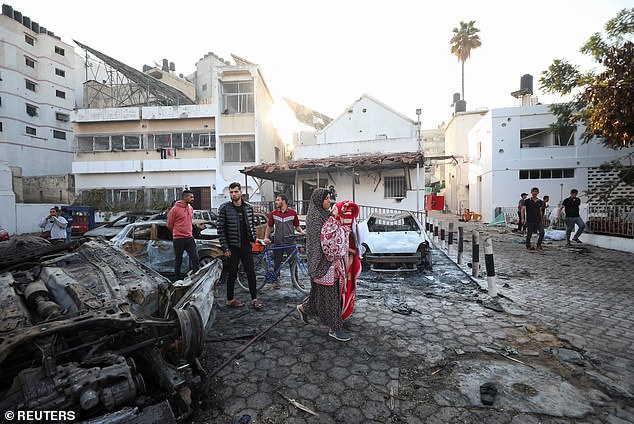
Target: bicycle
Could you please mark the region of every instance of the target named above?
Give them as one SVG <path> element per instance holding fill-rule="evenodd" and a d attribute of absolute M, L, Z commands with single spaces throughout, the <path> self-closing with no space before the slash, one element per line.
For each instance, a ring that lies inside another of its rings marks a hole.
<path fill-rule="evenodd" d="M 291 279 L 294 286 L 303 293 L 308 293 L 311 287 L 305 252 L 305 236 L 289 236 L 296 242 L 282 246 L 274 246 L 270 245 L 266 246 L 258 239 L 252 248 L 254 264 L 256 276 L 256 287 L 259 292 L 267 283 L 273 283 L 278 279 L 278 275 L 283 276 L 282 272 L 287 264 Z M 276 270 L 274 267 L 273 250 L 293 248 Z M 242 288 L 248 291 L 248 281 L 243 269 L 242 264 L 240 264 L 236 281 Z M 304 243 L 298 244 L 296 241 L 300 238 Z"/>

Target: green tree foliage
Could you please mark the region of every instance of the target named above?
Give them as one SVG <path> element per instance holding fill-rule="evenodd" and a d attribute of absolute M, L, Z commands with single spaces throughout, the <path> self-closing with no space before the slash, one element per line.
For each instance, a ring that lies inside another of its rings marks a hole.
<path fill-rule="evenodd" d="M 466 60 L 470 58 L 471 50 L 475 49 L 481 46 L 481 41 L 478 33 L 480 30 L 475 27 L 475 21 L 471 21 L 467 23 L 460 21 L 459 26 L 453 29 L 453 36 L 450 41 L 451 47 L 451 53 L 456 56 L 461 63 L 462 80 L 461 81 L 461 97 L 464 101 L 464 65 Z"/>
<path fill-rule="evenodd" d="M 578 67 L 562 59 L 557 59 L 541 74 L 540 87 L 544 92 L 572 96 L 572 101 L 565 103 L 552 105 L 551 109 L 557 120 L 550 126 L 553 132 L 574 128 L 579 124 L 584 125 L 583 141 L 588 142 L 596 139 L 607 148 L 620 149 L 634 146 L 634 45 L 632 41 L 634 34 L 634 9 L 624 9 L 605 24 L 605 34 L 596 33 L 580 48 L 580 52 L 591 57 L 600 65 L 598 71 L 581 72 Z M 614 172 L 618 178 L 588 196 L 606 201 L 613 190 L 621 184 L 634 185 L 634 170 L 632 166 L 632 154 L 628 154 L 622 160 L 606 163 L 600 168 L 606 172 Z"/>
<path fill-rule="evenodd" d="M 541 89 L 548 93 L 558 93 L 562 95 L 573 95 L 573 100 L 567 104 L 555 105 L 551 108 L 558 119 L 553 130 L 566 126 L 575 126 L 579 123 L 585 125 L 584 140 L 588 141 L 598 137 L 606 147 L 618 149 L 634 145 L 634 48 L 631 39 L 634 34 L 634 9 L 624 9 L 605 25 L 605 36 L 599 33 L 593 34 L 580 50 L 584 54 L 589 55 L 603 67 L 603 72 L 598 73 L 592 72 L 582 73 L 577 66 L 562 59 L 555 59 L 548 69 L 543 71 L 540 79 Z"/>

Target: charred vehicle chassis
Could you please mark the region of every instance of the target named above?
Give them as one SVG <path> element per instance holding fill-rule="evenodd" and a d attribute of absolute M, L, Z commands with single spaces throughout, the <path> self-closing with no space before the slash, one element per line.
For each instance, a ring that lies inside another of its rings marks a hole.
<path fill-rule="evenodd" d="M 94 419 L 105 422 L 177 422 L 189 417 L 197 408 L 205 374 L 198 360 L 203 348 L 205 330 L 213 323 L 216 286 L 223 268 L 219 260 L 212 262 L 190 277 L 174 283 L 141 264 L 125 252 L 100 239 L 76 244 L 73 251 L 64 251 L 68 246 L 29 245 L 28 241 L 6 248 L 0 264 L 0 412 L 26 410 L 54 410 L 73 411 L 79 420 Z M 23 257 L 23 262 L 16 261 L 15 255 Z"/>

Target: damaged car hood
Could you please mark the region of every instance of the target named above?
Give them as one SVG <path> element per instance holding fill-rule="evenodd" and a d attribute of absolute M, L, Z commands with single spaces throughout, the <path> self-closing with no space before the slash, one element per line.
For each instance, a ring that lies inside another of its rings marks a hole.
<path fill-rule="evenodd" d="M 0 260 L 0 405 L 0 411 L 39 410 L 57 410 L 74 411 L 78 419 L 108 417 L 134 405 L 135 409 L 126 411 L 126 419 L 135 417 L 163 402 L 161 422 L 179 421 L 189 416 L 196 409 L 204 375 L 197 358 L 202 353 L 204 331 L 214 323 L 216 288 L 222 269 L 221 260 L 212 262 L 190 277 L 175 284 L 137 261 L 133 257 L 103 240 L 86 241 L 69 253 L 66 246 L 38 246 L 28 251 L 29 260 L 21 265 Z"/>

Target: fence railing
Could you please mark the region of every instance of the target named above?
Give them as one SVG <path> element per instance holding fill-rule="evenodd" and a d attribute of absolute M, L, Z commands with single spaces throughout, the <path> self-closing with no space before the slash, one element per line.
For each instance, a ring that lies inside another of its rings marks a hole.
<path fill-rule="evenodd" d="M 608 206 L 589 206 L 588 211 L 587 230 L 592 233 L 631 238 L 634 238 L 634 205 L 627 205 L 615 206 L 612 205 Z"/>
<path fill-rule="evenodd" d="M 612 205 L 608 206 L 587 206 L 586 213 L 582 210 L 581 216 L 586 218 L 586 231 L 597 234 L 634 238 L 634 205 L 629 205 L 615 206 Z M 559 207 L 548 207 L 545 212 L 544 226 L 547 228 L 560 229 L 566 229 L 565 219 L 556 220 L 556 211 Z M 506 222 L 510 224 L 517 223 L 519 219 L 516 207 L 501 207 L 496 209 L 497 214 L 502 213 L 506 216 Z"/>
<path fill-rule="evenodd" d="M 563 220 L 557 221 L 555 216 L 557 207 L 546 207 L 544 215 L 544 228 L 561 229 L 565 229 L 565 223 Z M 500 213 L 504 213 L 506 218 L 506 222 L 510 225 L 519 225 L 519 218 L 518 211 L 517 207 L 499 207 L 495 209 L 496 216 Z"/>
<path fill-rule="evenodd" d="M 366 205 L 358 205 L 360 209 L 360 213 L 356 220 L 360 221 L 366 219 L 371 213 L 396 214 L 406 212 L 410 212 L 414 214 L 423 226 L 424 224 L 424 211 L 413 211 L 402 209 L 390 208 Z M 269 213 L 274 209 L 274 202 L 249 202 L 253 207 L 256 212 Z M 305 215 L 308 209 L 309 201 L 294 201 L 288 206 L 295 210 L 296 210 L 299 215 Z"/>

